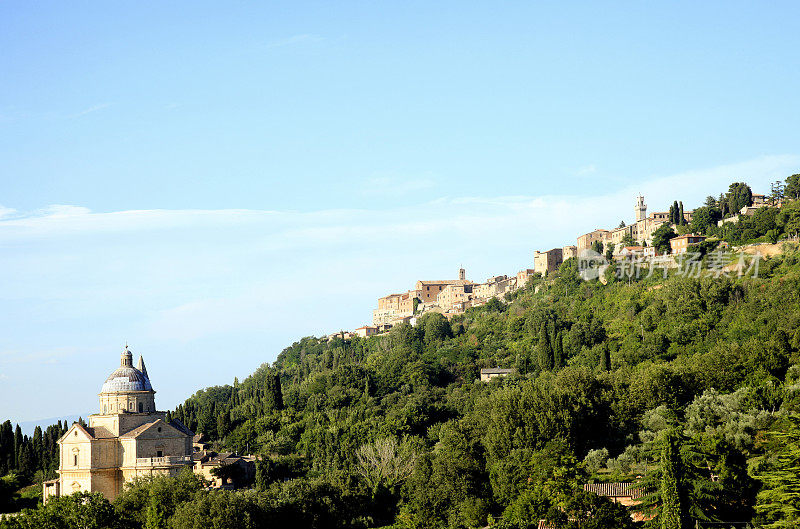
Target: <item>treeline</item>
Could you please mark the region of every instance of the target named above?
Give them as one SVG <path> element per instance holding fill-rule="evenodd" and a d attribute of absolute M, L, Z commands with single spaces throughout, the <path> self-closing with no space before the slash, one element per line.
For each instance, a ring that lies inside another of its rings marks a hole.
<path fill-rule="evenodd" d="M 701 276 L 646 274 L 621 281 L 609 276 L 608 284 L 580 279 L 574 258 L 545 279 L 535 277 L 522 289 L 448 320 L 440 314 L 428 313 L 415 326 L 399 325 L 384 335 L 344 340 L 306 337 L 286 348 L 273 365 L 265 365 L 243 381 L 201 390 L 171 413 L 193 429 L 214 437 L 221 448 L 257 454 L 256 479 L 252 490 L 209 493 L 195 477 L 139 481 L 112 504 L 95 497 L 68 498 L 5 522 L 3 527 L 82 526 L 77 516 L 93 513 L 96 527 L 167 528 L 243 528 L 293 525 L 312 528 L 537 528 L 541 519 L 560 529 L 692 528 L 697 523 L 749 522 L 767 528 L 790 526 L 800 516 L 800 479 L 794 466 L 800 458 L 800 250 L 787 243 L 783 255 L 762 259 L 758 277 Z M 632 482 L 644 493 L 635 524 L 629 509 L 583 490 L 587 482 Z M 511 376 L 478 382 L 481 368 L 514 368 Z"/>
<path fill-rule="evenodd" d="M 292 517 L 305 527 L 391 527 L 398 528 L 537 527 L 540 520 L 549 520 L 555 527 L 633 528 L 629 509 L 582 490 L 586 482 L 621 481 L 636 483 L 646 494 L 640 507 L 645 527 L 688 529 L 698 521 L 772 523 L 789 520 L 800 504 L 791 492 L 800 482 L 791 465 L 800 452 L 800 252 L 787 248 L 786 254 L 762 262 L 759 278 L 655 276 L 603 283 L 580 280 L 573 259 L 547 279 L 533 279 L 523 290 L 449 320 L 438 314 L 426 314 L 415 327 L 402 325 L 381 336 L 353 340 L 305 338 L 286 348 L 272 366 L 265 365 L 240 383 L 201 390 L 172 413 L 197 430 L 213 434 L 223 448 L 258 454 L 257 477 L 252 491 L 208 493 L 178 480 L 136 485 L 127 496 L 106 507 L 132 527 L 255 527 L 285 524 Z M 482 367 L 514 367 L 515 375 L 485 383 L 476 381 Z"/>
<path fill-rule="evenodd" d="M 0 477 L 9 474 L 16 474 L 24 484 L 33 480 L 41 481 L 55 475 L 55 471 L 58 467 L 58 448 L 56 441 L 67 431 L 66 421 L 49 426 L 44 431 L 40 426 L 36 426 L 32 436 L 23 435 L 20 426 L 12 427 L 12 423 L 8 420 L 0 424 Z"/>
<path fill-rule="evenodd" d="M 782 239 L 796 238 L 800 230 L 800 188 L 800 173 L 788 177 L 785 182 L 773 182 L 771 193 L 766 199 L 768 204 L 761 207 L 751 215 L 740 215 L 740 209 L 753 206 L 753 196 L 751 188 L 744 182 L 731 183 L 727 192 L 718 197 L 708 196 L 703 206 L 696 208 L 693 213 L 691 222 L 678 222 L 677 234 L 694 233 L 718 238 L 734 245 L 762 242 L 775 243 Z M 737 220 L 717 225 L 720 220 L 733 218 Z"/>

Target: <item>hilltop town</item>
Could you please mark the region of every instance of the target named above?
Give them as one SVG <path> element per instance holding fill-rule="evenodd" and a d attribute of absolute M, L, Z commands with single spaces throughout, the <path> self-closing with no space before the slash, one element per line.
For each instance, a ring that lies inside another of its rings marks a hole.
<path fill-rule="evenodd" d="M 528 280 L 536 275 L 543 277 L 557 269 L 564 261 L 594 252 L 610 259 L 624 259 L 656 257 L 665 253 L 653 245 L 654 234 L 662 227 L 671 227 L 679 234 L 669 240 L 668 253 L 674 255 L 686 253 L 690 247 L 707 239 L 705 235 L 686 232 L 693 219 L 694 210 L 684 211 L 683 202 L 675 202 L 668 211 L 647 212 L 644 196 L 636 196 L 634 208 L 634 222 L 609 229 L 600 228 L 578 236 L 575 244 L 543 251 L 534 251 L 532 268 L 525 268 L 512 275 L 496 275 L 480 283 L 467 280 L 465 268 L 459 268 L 457 279 L 418 280 L 413 288 L 405 292 L 389 294 L 378 299 L 377 308 L 373 310 L 372 324 L 362 326 L 352 331 L 343 331 L 329 335 L 328 340 L 358 336 L 364 338 L 390 331 L 393 326 L 404 323 L 414 324 L 421 315 L 430 312 L 439 312 L 449 319 L 472 307 L 477 307 L 524 286 Z M 762 207 L 780 208 L 783 202 L 763 194 L 751 194 L 747 204 L 716 221 L 718 226 L 738 221 L 741 216 L 751 216 Z"/>

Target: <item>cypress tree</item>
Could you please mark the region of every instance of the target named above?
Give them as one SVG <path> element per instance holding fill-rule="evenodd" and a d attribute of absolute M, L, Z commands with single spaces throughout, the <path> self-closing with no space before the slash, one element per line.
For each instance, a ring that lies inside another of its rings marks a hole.
<path fill-rule="evenodd" d="M 255 462 L 256 473 L 255 482 L 256 489 L 260 491 L 265 491 L 269 486 L 272 463 L 268 456 L 264 456 Z"/>
<path fill-rule="evenodd" d="M 42 433 L 41 427 L 37 425 L 35 428 L 34 433 L 32 440 L 32 444 L 33 464 L 34 468 L 40 469 L 44 460 L 43 444 Z"/>
<path fill-rule="evenodd" d="M 563 364 L 564 359 L 563 346 L 563 336 L 560 330 L 556 335 L 554 350 L 554 357 L 553 364 L 556 369 L 560 368 Z"/>
<path fill-rule="evenodd" d="M 682 201 L 679 204 L 679 224 L 681 225 L 685 225 L 686 221 L 684 215 L 684 207 Z"/>
<path fill-rule="evenodd" d="M 264 397 L 265 411 L 278 410 L 283 409 L 283 402 L 280 379 L 278 373 L 268 373 L 266 374 Z"/>
<path fill-rule="evenodd" d="M 550 341 L 546 325 L 543 323 L 540 330 L 540 338 L 539 343 L 537 346 L 537 354 L 539 365 L 541 370 L 548 370 L 552 369 L 553 355 L 553 350 Z"/>
<path fill-rule="evenodd" d="M 659 518 L 661 529 L 682 529 L 682 520 L 683 516 L 680 493 L 679 489 L 682 471 L 682 466 L 676 434 L 672 432 L 667 435 L 661 457 L 662 473 L 660 490 L 661 502 L 661 510 Z"/>
<path fill-rule="evenodd" d="M 15 429 L 14 436 L 14 468 L 19 469 L 19 456 L 21 452 L 23 444 L 23 438 L 20 426 L 17 424 Z"/>

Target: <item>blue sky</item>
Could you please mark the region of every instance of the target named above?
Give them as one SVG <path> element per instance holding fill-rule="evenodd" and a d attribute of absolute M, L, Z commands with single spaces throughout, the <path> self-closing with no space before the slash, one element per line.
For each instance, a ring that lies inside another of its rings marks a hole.
<path fill-rule="evenodd" d="M 146 358 L 161 408 L 172 408 L 200 387 L 242 378 L 298 337 L 355 327 L 368 321 L 377 296 L 409 288 L 416 279 L 451 277 L 462 262 L 473 281 L 531 266 L 533 250 L 571 243 L 579 233 L 631 219 L 634 194 L 644 192 L 651 209 L 663 209 L 676 198 L 692 206 L 741 179 L 763 193 L 771 181 L 800 171 L 800 59 L 800 4 L 789 2 L 560 3 L 556 2 L 228 3 L 6 2 L 0 4 L 0 393 L 0 418 L 23 420 L 94 411 L 97 391 L 126 341 Z"/>

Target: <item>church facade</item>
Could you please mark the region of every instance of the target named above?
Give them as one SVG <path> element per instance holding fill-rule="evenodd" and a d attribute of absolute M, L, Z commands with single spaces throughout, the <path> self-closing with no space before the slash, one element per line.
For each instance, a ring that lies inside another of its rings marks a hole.
<path fill-rule="evenodd" d="M 58 441 L 60 458 L 58 478 L 43 484 L 43 497 L 45 502 L 52 496 L 67 495 L 80 491 L 101 493 L 111 501 L 122 492 L 124 483 L 136 477 L 158 474 L 175 475 L 184 467 L 192 468 L 192 432 L 178 420 L 167 421 L 166 412 L 156 410 L 153 389 L 141 355 L 137 367 L 133 366 L 132 355 L 127 346 L 121 356 L 121 365 L 106 380 L 99 395 L 100 413 L 89 415 L 87 427 L 75 422 Z"/>

